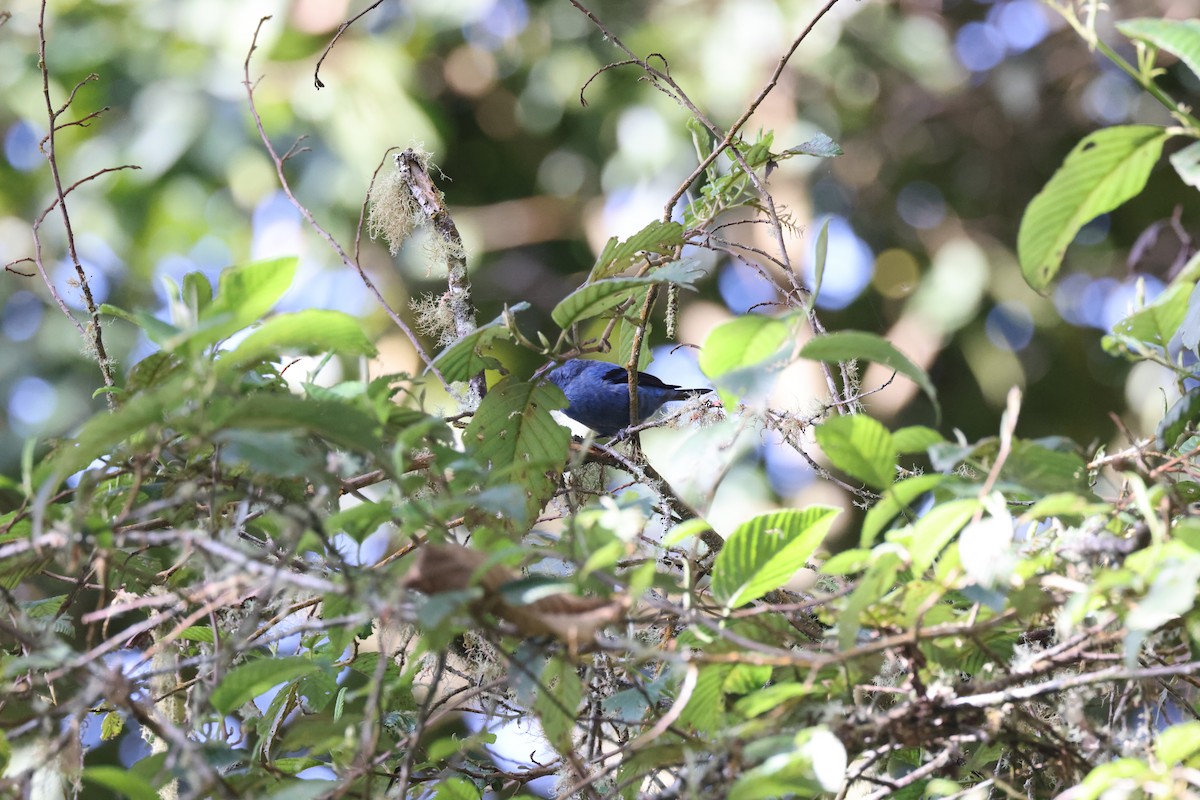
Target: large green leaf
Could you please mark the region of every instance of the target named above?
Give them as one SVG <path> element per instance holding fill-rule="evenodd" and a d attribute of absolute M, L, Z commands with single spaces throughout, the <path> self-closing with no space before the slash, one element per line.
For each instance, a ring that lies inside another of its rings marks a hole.
<path fill-rule="evenodd" d="M 283 349 L 308 353 L 328 352 L 351 356 L 372 356 L 377 352 L 355 318 L 338 311 L 314 309 L 273 316 L 250 334 L 233 350 L 222 355 L 218 363 L 218 374 L 226 373 L 274 355 Z"/>
<path fill-rule="evenodd" d="M 740 525 L 729 537 L 714 563 L 712 585 L 713 595 L 729 609 L 744 605 L 784 585 L 806 562 L 823 540 L 840 509 L 826 506 L 812 506 L 803 510 L 788 509 L 760 515 Z"/>
<path fill-rule="evenodd" d="M 153 786 L 143 778 L 122 767 L 105 765 L 97 765 L 84 768 L 82 775 L 84 783 L 101 787 L 131 800 L 160 800 L 160 796 Z"/>
<path fill-rule="evenodd" d="M 565 399 L 556 387 L 506 379 L 495 386 L 483 400 L 463 435 L 464 443 L 479 461 L 490 468 L 489 476 L 493 485 L 517 485 L 524 496 L 528 516 L 531 521 L 553 494 L 556 485 L 553 473 L 560 472 L 566 462 L 571 434 L 550 415 L 550 409 L 563 407 Z M 518 525 L 522 521 L 510 520 Z"/>
<path fill-rule="evenodd" d="M 933 403 L 936 415 L 940 420 L 940 408 L 935 387 L 925 371 L 914 363 L 887 340 L 875 334 L 858 331 L 842 331 L 814 337 L 802 349 L 799 355 L 804 358 L 831 363 L 855 360 L 864 360 L 882 364 L 911 379 L 920 387 Z"/>
<path fill-rule="evenodd" d="M 379 450 L 381 445 L 380 427 L 372 417 L 346 402 L 308 398 L 287 394 L 255 394 L 233 404 L 222 422 L 229 427 L 264 430 L 306 431 L 348 448 L 367 453 Z"/>
<path fill-rule="evenodd" d="M 1147 42 L 1178 57 L 1196 76 L 1200 78 L 1200 19 L 1173 20 L 1150 18 L 1137 18 L 1116 23 L 1117 29 L 1127 37 Z"/>
<path fill-rule="evenodd" d="M 890 433 L 881 423 L 863 414 L 856 414 L 831 418 L 817 427 L 815 433 L 817 442 L 835 467 L 877 489 L 885 489 L 895 481 L 897 450 Z"/>
<path fill-rule="evenodd" d="M 642 277 L 612 277 L 589 282 L 565 297 L 553 310 L 552 316 L 557 325 L 565 329 L 575 322 L 598 316 L 612 309 L 642 290 L 647 285 L 666 283 L 692 288 L 691 285 L 699 275 L 696 259 L 682 259 L 665 265 Z"/>
<path fill-rule="evenodd" d="M 540 687 L 534 705 L 534 709 L 551 744 L 561 752 L 571 751 L 574 731 L 577 723 L 577 711 L 583 696 L 583 686 L 574 665 L 564 657 L 556 656 L 549 659 L 541 675 Z"/>
<path fill-rule="evenodd" d="M 324 668 L 321 664 L 305 657 L 268 657 L 252 660 L 233 669 L 220 680 L 210 697 L 210 703 L 219 713 L 228 713 L 278 684 L 306 675 L 312 674 Z"/>
<path fill-rule="evenodd" d="M 664 254 L 683 244 L 683 226 L 673 221 L 668 222 L 654 221 L 624 241 L 620 241 L 615 237 L 610 238 L 600 253 L 589 277 L 589 281 L 595 281 L 615 275 L 631 266 L 641 252 Z"/>
<path fill-rule="evenodd" d="M 212 302 L 202 309 L 199 317 L 201 321 L 209 321 L 227 315 L 241 327 L 257 321 L 271 309 L 292 283 L 298 266 L 298 259 L 293 256 L 258 261 L 225 269 L 219 276 L 218 287 Z"/>
<path fill-rule="evenodd" d="M 1172 135 L 1167 129 L 1148 125 L 1131 125 L 1106 128 L 1087 136 L 1073 149 L 1057 172 L 1029 204 L 1022 219 L 1018 236 L 1018 255 L 1023 275 L 1030 286 L 1039 292 L 1045 290 L 1060 268 L 1067 248 L 1081 228 L 1093 218 L 1116 208 L 1140 192 L 1159 157 L 1164 143 Z"/>
<path fill-rule="evenodd" d="M 780 366 L 788 355 L 793 336 L 792 325 L 781 319 L 759 315 L 747 314 L 723 323 L 714 328 L 705 339 L 699 358 L 699 365 L 704 374 L 715 382 L 723 402 L 729 407 L 755 388 L 775 367 Z"/>
<path fill-rule="evenodd" d="M 434 359 L 433 364 L 448 382 L 464 382 L 485 369 L 497 368 L 499 362 L 484 353 L 496 338 L 510 338 L 509 324 L 513 315 L 528 309 L 530 304 L 523 301 L 505 309 L 501 315 L 460 339 L 443 351 Z"/>

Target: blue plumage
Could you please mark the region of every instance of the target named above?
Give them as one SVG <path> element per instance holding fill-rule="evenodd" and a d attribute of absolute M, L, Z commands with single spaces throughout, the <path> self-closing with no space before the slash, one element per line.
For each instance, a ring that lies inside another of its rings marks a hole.
<path fill-rule="evenodd" d="M 548 378 L 563 391 L 570 403 L 562 413 L 605 436 L 611 436 L 630 426 L 629 413 L 628 372 L 624 367 L 605 362 L 571 358 L 549 374 Z M 639 423 L 645 420 L 667 402 L 687 399 L 695 394 L 709 392 L 711 389 L 685 389 L 665 383 L 655 376 L 638 372 L 638 407 Z"/>

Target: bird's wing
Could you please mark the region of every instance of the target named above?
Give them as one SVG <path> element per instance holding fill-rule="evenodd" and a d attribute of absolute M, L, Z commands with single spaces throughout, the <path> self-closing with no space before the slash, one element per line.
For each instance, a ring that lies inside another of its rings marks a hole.
<path fill-rule="evenodd" d="M 615 367 L 601 374 L 601 380 L 608 384 L 628 385 L 628 373 L 624 367 Z M 642 372 L 638 372 L 638 384 L 645 387 L 669 390 L 677 390 L 678 386 L 665 383 L 656 376 Z"/>

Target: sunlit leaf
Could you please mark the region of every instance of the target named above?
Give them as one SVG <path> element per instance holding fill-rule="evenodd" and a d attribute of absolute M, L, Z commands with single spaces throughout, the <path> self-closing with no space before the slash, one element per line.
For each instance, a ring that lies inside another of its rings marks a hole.
<path fill-rule="evenodd" d="M 1093 218 L 1116 208 L 1140 192 L 1159 157 L 1164 143 L 1172 135 L 1167 129 L 1146 125 L 1110 126 L 1084 138 L 1068 155 L 1063 164 L 1046 185 L 1032 200 L 1023 215 L 1018 236 L 1018 256 L 1025 281 L 1037 291 L 1044 291 L 1059 270 L 1068 246 L 1082 227 Z"/>
<path fill-rule="evenodd" d="M 760 515 L 739 526 L 728 538 L 713 567 L 712 590 L 715 597 L 730 609 L 744 605 L 785 584 L 808 560 L 823 540 L 840 509 L 824 506 L 812 506 L 803 510 L 785 510 Z"/>
<path fill-rule="evenodd" d="M 819 425 L 815 432 L 817 442 L 834 466 L 849 475 L 877 489 L 882 489 L 891 485 L 895 478 L 897 449 L 890 433 L 881 423 L 863 414 L 854 414 L 834 417 Z"/>

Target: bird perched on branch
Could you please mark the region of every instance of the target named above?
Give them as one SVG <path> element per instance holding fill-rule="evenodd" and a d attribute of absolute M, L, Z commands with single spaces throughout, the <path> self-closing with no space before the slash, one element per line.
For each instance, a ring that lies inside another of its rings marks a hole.
<path fill-rule="evenodd" d="M 548 374 L 548 379 L 562 390 L 569 403 L 562 411 L 569 417 L 605 436 L 612 436 L 630 426 L 630 404 L 627 369 L 605 362 L 572 358 Z M 694 395 L 711 392 L 709 388 L 682 389 L 678 386 L 667 384 L 651 374 L 638 372 L 637 390 L 638 396 L 638 423 L 643 422 L 667 402 L 688 399 Z"/>

